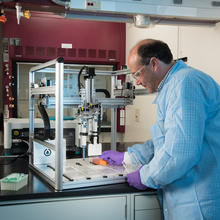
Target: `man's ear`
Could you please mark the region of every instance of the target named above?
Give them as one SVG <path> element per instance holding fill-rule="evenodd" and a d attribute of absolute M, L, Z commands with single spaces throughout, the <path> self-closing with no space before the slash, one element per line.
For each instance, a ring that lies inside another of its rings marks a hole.
<path fill-rule="evenodd" d="M 150 61 L 152 66 L 152 70 L 155 71 L 159 70 L 158 69 L 159 62 L 157 58 L 153 57 L 152 57 Z"/>

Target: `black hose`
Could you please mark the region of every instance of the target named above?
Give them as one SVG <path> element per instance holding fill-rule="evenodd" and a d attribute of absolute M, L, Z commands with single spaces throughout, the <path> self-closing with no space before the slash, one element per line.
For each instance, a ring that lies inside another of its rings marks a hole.
<path fill-rule="evenodd" d="M 44 104 L 43 106 L 40 102 L 40 104 L 38 104 L 38 108 L 44 123 L 44 137 L 42 138 L 46 139 L 50 139 L 51 138 L 50 131 L 50 121 L 47 113 L 45 109 Z"/>
<path fill-rule="evenodd" d="M 96 89 L 96 92 L 100 92 L 104 93 L 106 98 L 110 98 L 110 94 L 108 90 L 106 89 Z"/>
<path fill-rule="evenodd" d="M 81 73 L 82 75 L 83 70 L 89 68 L 87 66 L 83 66 L 80 70 L 78 76 L 78 90 L 80 93 L 81 86 L 80 79 Z"/>

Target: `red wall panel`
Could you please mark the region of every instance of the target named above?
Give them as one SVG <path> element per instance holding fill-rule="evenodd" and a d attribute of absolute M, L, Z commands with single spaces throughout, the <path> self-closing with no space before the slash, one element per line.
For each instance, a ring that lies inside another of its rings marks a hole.
<path fill-rule="evenodd" d="M 9 100 L 9 98 L 13 98 L 12 87 L 7 85 L 13 83 L 12 72 L 12 67 L 13 61 L 29 61 L 44 62 L 60 56 L 64 57 L 65 62 L 72 63 L 85 63 L 108 64 L 115 64 L 119 69 L 120 66 L 125 64 L 125 24 L 123 23 L 104 22 L 67 19 L 49 12 L 31 12 L 31 19 L 21 18 L 19 26 L 18 26 L 15 12 L 6 12 L 7 22 L 2 25 L 2 32 L 3 38 L 8 38 L 9 46 L 8 50 L 9 56 L 9 60 L 7 63 L 3 62 L 3 105 L 13 106 L 13 101 Z M 72 44 L 72 49 L 61 48 L 62 43 Z M 9 108 L 10 111 L 9 116 L 13 118 L 13 108 Z M 19 39 L 19 44 L 13 43 L 13 38 Z M 118 131 L 124 132 L 124 128 L 118 126 Z M 5 65 L 8 64 L 8 71 L 5 71 Z M 8 86 L 8 90 L 4 89 Z"/>
<path fill-rule="evenodd" d="M 62 54 L 66 60 L 76 62 L 76 61 L 87 62 L 107 62 L 120 63 L 122 66 L 125 62 L 125 24 L 121 23 L 90 21 L 67 19 L 62 18 L 61 16 L 45 13 L 36 12 L 32 14 L 31 19 L 21 18 L 21 22 L 18 26 L 16 18 L 14 13 L 7 14 L 7 22 L 3 26 L 3 37 L 12 38 L 20 38 L 20 46 L 16 46 L 10 47 L 10 58 L 27 59 L 38 59 L 45 60 L 53 58 L 57 56 L 61 43 L 71 43 L 73 48 L 75 49 L 75 53 L 70 49 L 63 49 Z M 89 53 L 88 50 L 95 50 L 96 53 L 89 57 Z M 105 56 L 103 57 L 100 55 L 102 51 L 105 51 Z M 84 49 L 85 54 L 81 54 L 82 49 Z M 55 54 L 53 54 L 53 50 L 55 50 Z"/>

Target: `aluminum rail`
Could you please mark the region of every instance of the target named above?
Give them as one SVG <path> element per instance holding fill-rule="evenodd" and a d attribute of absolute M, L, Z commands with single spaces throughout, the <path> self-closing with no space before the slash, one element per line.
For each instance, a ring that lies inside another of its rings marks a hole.
<path fill-rule="evenodd" d="M 109 76 L 125 75 L 130 74 L 130 72 L 127 68 L 126 70 L 109 71 L 103 70 L 96 70 L 95 73 L 96 75 Z M 55 68 L 42 68 L 38 70 L 35 70 L 36 72 L 41 73 L 53 73 L 55 72 Z M 80 69 L 65 69 L 64 72 L 64 74 L 73 74 L 78 75 Z M 85 72 L 85 71 L 83 71 L 82 73 L 84 76 Z M 91 66 L 89 65 L 88 65 L 89 67 Z M 50 64 L 53 65 L 55 64 Z M 34 68 L 33 66 L 32 68 Z"/>
<path fill-rule="evenodd" d="M 34 142 L 36 142 L 47 147 L 48 148 L 55 151 L 56 149 L 55 150 L 55 145 L 47 142 L 45 141 L 44 141 L 34 138 Z"/>
<path fill-rule="evenodd" d="M 75 106 L 77 107 L 82 104 L 82 102 L 80 98 L 81 97 L 64 97 L 63 102 L 64 106 L 67 107 L 71 107 Z M 55 98 L 53 97 L 47 97 L 47 103 L 46 101 L 47 108 L 54 108 L 55 104 Z"/>
<path fill-rule="evenodd" d="M 61 57 L 59 57 L 55 59 L 47 62 L 45 63 L 40 64 L 31 68 L 29 72 L 35 72 L 48 67 L 54 65 L 58 62 L 59 63 L 64 62 L 63 58 Z"/>
<path fill-rule="evenodd" d="M 34 153 L 33 149 L 34 135 L 34 95 L 47 94 L 51 94 L 51 93 L 55 94 L 55 103 L 56 107 L 55 116 L 56 120 L 55 121 L 55 161 L 55 181 L 53 182 L 42 174 L 41 176 L 51 185 L 56 189 L 54 190 L 61 191 L 63 188 L 63 183 L 62 179 L 63 175 L 63 147 L 62 149 L 63 141 L 63 91 L 64 69 L 64 59 L 60 57 L 50 61 L 43 64 L 40 64 L 36 66 L 31 68 L 29 74 L 29 132 L 30 152 L 31 152 L 29 160 L 30 167 L 37 169 L 34 163 Z M 55 64 L 55 80 L 56 85 L 51 87 L 47 87 L 33 88 L 35 81 L 34 73 L 50 66 Z M 47 145 L 46 141 L 42 144 L 45 145 L 50 148 L 53 148 L 53 145 Z"/>
<path fill-rule="evenodd" d="M 34 88 L 30 88 L 31 95 L 35 95 L 46 94 L 55 94 L 56 90 L 56 86 L 46 86 L 44 87 Z"/>
<path fill-rule="evenodd" d="M 130 101 L 124 98 L 98 98 L 100 99 L 96 99 L 95 103 L 97 104 L 101 104 L 102 106 L 107 108 L 116 107 L 116 108 L 119 107 L 123 106 L 123 107 L 131 103 L 130 102 Z M 64 98 L 63 103 L 65 107 L 70 107 L 75 106 L 77 107 L 82 104 L 83 101 L 79 98 L 81 97 L 74 97 L 72 98 Z M 55 106 L 55 98 L 51 97 L 48 97 L 47 100 L 47 108 L 54 108 Z"/>
<path fill-rule="evenodd" d="M 63 59 L 61 63 L 60 60 L 56 63 L 56 92 L 55 96 L 56 98 L 55 123 L 55 128 L 56 126 L 55 133 L 55 150 L 56 148 L 55 157 L 55 189 L 58 190 L 62 190 L 63 188 L 63 153 L 64 155 L 63 148 L 63 101 L 64 75 L 64 61 Z"/>

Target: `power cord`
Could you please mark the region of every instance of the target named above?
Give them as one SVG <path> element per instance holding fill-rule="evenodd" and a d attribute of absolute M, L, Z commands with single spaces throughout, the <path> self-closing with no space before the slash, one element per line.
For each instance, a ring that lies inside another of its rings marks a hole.
<path fill-rule="evenodd" d="M 14 162 L 19 158 L 22 158 L 28 155 L 29 148 L 30 146 L 28 141 L 20 139 L 15 139 L 11 142 L 16 143 L 21 143 L 23 142 L 27 144 L 28 146 L 28 148 L 25 153 L 24 153 L 20 155 L 0 155 L 0 159 L 14 159 L 12 160 L 8 163 L 0 163 L 0 165 L 8 165 Z"/>

